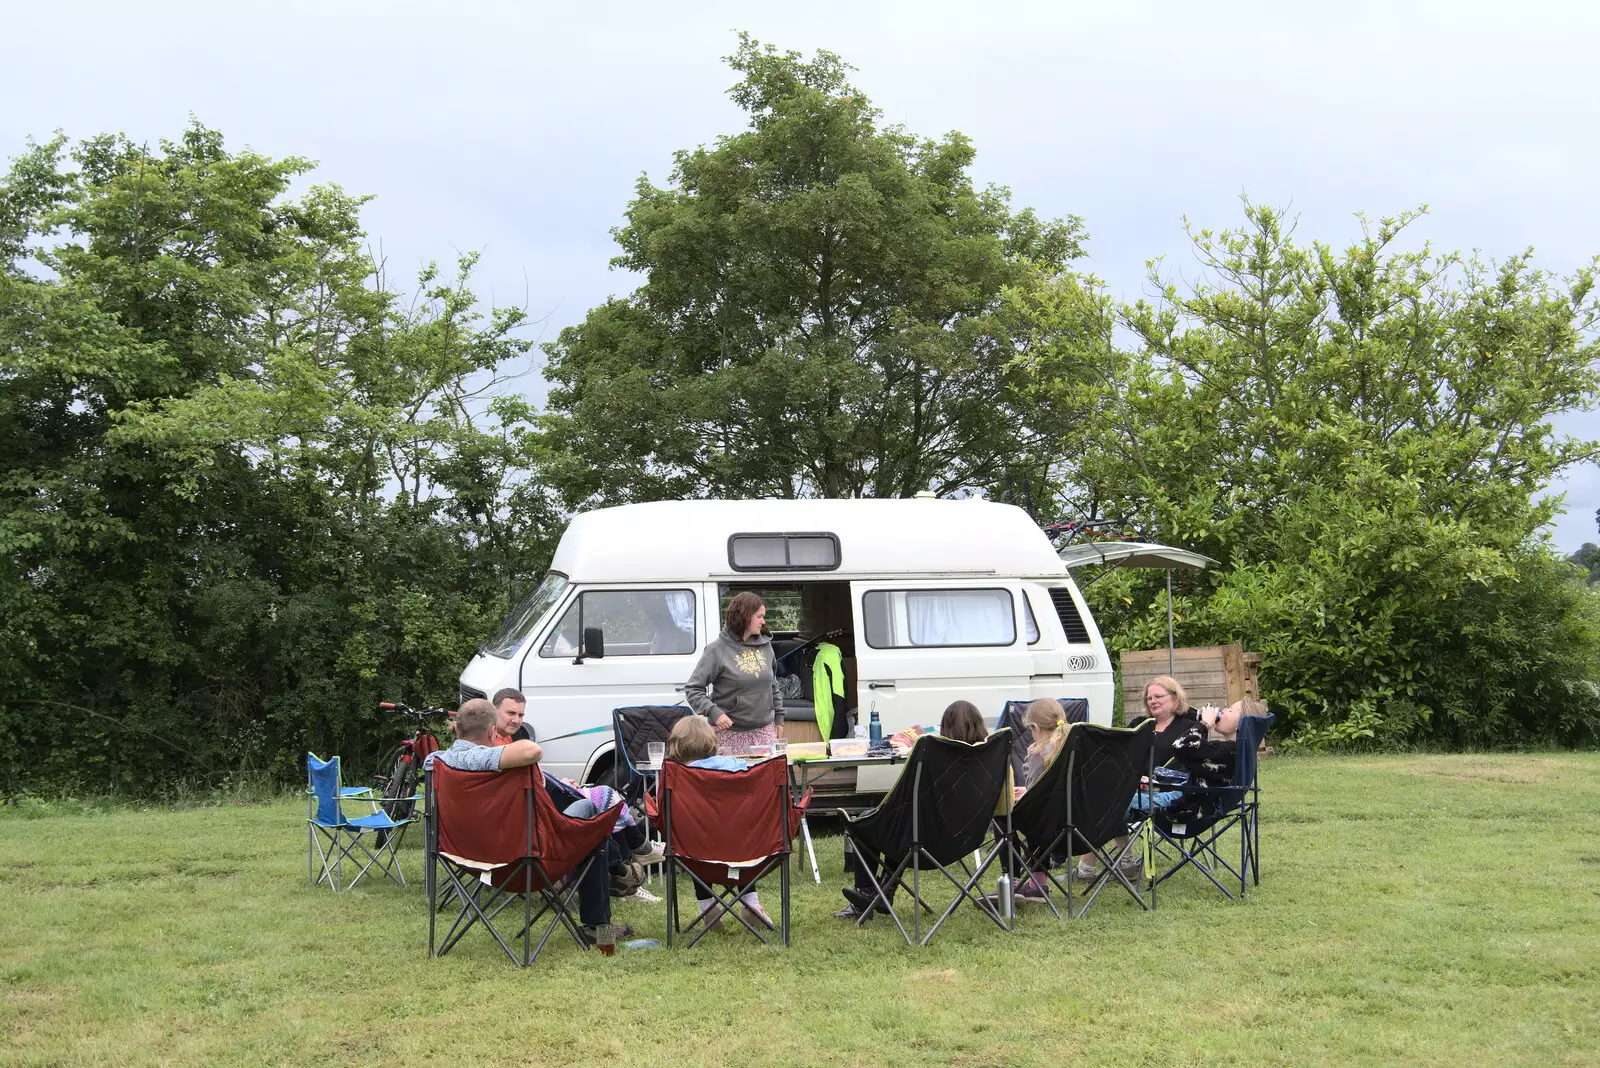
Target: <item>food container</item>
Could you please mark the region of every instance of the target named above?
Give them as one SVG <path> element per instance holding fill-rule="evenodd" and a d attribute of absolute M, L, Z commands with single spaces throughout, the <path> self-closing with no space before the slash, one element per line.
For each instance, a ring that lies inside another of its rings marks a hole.
<path fill-rule="evenodd" d="M 869 743 L 867 739 L 847 738 L 843 739 L 836 739 L 830 742 L 830 755 L 834 757 L 855 757 L 864 756 L 868 751 Z"/>
<path fill-rule="evenodd" d="M 826 758 L 828 754 L 828 746 L 826 742 L 817 741 L 815 742 L 789 742 L 787 749 L 787 755 L 790 761 Z"/>

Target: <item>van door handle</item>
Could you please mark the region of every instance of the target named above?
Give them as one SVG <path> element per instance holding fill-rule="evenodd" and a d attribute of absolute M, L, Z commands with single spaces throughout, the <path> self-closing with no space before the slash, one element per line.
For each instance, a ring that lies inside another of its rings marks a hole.
<path fill-rule="evenodd" d="M 870 690 L 885 689 L 894 689 L 897 683 L 891 682 L 872 682 L 867 685 Z"/>
<path fill-rule="evenodd" d="M 686 685 L 680 685 L 674 687 L 674 692 L 678 693 L 682 693 L 686 692 Z"/>

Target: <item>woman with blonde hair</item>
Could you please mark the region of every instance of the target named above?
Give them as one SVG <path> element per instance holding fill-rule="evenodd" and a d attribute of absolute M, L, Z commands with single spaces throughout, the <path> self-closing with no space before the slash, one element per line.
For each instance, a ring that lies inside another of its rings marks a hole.
<path fill-rule="evenodd" d="M 1174 755 L 1174 743 L 1188 731 L 1200 725 L 1197 709 L 1190 706 L 1183 686 L 1173 676 L 1163 675 L 1149 680 L 1144 689 L 1145 715 L 1135 717 L 1128 724 L 1131 728 L 1146 719 L 1154 719 L 1154 764 L 1158 767 L 1165 766 Z"/>

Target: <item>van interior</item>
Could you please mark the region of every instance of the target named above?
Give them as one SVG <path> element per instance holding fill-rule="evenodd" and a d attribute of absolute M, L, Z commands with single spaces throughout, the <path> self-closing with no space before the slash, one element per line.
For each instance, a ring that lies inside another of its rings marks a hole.
<path fill-rule="evenodd" d="M 786 739 L 795 742 L 823 740 L 816 723 L 813 669 L 819 643 L 832 643 L 841 649 L 845 696 L 835 698 L 833 737 L 848 737 L 855 720 L 857 678 L 850 585 L 848 581 L 805 581 L 788 583 L 720 584 L 720 615 L 734 595 L 747 590 L 756 593 L 767 604 L 767 624 L 772 636 L 776 670 L 784 697 Z"/>

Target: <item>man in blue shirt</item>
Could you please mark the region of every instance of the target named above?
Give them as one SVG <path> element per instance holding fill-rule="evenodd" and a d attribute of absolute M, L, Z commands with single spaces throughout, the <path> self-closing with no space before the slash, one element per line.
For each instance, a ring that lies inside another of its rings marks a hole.
<path fill-rule="evenodd" d="M 424 763 L 425 770 L 431 770 L 434 760 L 460 771 L 497 772 L 536 765 L 542 757 L 542 747 L 530 740 L 519 740 L 498 746 L 490 744 L 490 734 L 497 721 L 495 709 L 488 700 L 476 699 L 463 703 L 455 716 L 456 739 L 450 747 L 429 754 Z M 591 946 L 597 941 L 598 926 L 611 923 L 609 880 L 605 847 L 602 843 L 579 884 L 578 893 L 581 934 Z M 567 810 L 568 815 L 585 818 L 594 814 L 593 805 L 587 799 L 573 803 Z M 633 937 L 632 928 L 624 925 L 614 933 L 619 940 Z"/>

